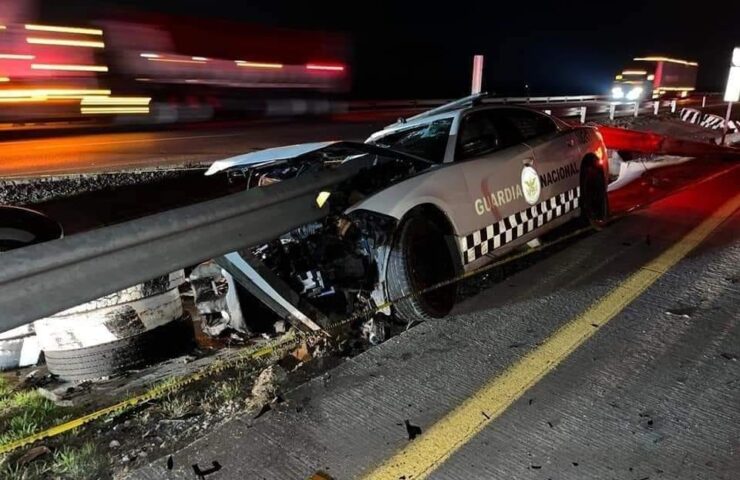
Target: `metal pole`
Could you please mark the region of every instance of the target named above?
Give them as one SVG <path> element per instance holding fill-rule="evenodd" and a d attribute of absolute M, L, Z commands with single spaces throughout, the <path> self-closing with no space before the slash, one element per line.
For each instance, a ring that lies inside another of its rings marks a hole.
<path fill-rule="evenodd" d="M 675 99 L 674 98 L 671 102 L 671 113 L 675 113 L 676 109 L 676 105 L 677 103 Z"/>
<path fill-rule="evenodd" d="M 703 96 L 702 99 L 702 108 L 705 108 L 706 106 L 706 96 Z"/>
<path fill-rule="evenodd" d="M 658 101 L 654 101 L 654 115 L 657 116 L 659 111 L 660 102 Z"/>
<path fill-rule="evenodd" d="M 612 103 L 611 102 L 609 109 L 609 118 L 610 120 L 614 120 L 615 116 L 616 104 Z"/>
<path fill-rule="evenodd" d="M 727 110 L 725 120 L 723 131 L 722 139 L 720 145 L 725 145 L 726 137 L 728 131 L 731 114 L 731 113 L 733 102 L 728 102 Z"/>
<path fill-rule="evenodd" d="M 634 117 L 638 117 L 639 109 L 639 102 L 635 102 L 634 105 Z"/>
<path fill-rule="evenodd" d="M 471 88 L 471 94 L 477 94 L 481 92 L 482 86 L 482 80 L 483 62 L 484 58 L 483 55 L 475 55 L 473 61 L 472 83 Z"/>
<path fill-rule="evenodd" d="M 586 120 L 586 112 L 587 108 L 586 106 L 582 106 L 581 109 L 581 113 L 580 118 L 581 124 L 584 124 Z"/>

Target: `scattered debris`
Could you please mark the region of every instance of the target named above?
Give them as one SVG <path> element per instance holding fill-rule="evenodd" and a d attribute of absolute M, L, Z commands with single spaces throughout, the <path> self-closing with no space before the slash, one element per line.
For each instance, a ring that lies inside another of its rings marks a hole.
<path fill-rule="evenodd" d="M 364 338 L 372 345 L 377 345 L 385 341 L 388 335 L 388 327 L 387 322 L 380 318 L 374 317 L 362 324 L 361 332 Z"/>
<path fill-rule="evenodd" d="M 207 476 L 219 471 L 222 469 L 221 465 L 216 461 L 212 461 L 212 467 L 205 470 L 201 470 L 198 464 L 192 465 L 195 475 L 198 476 L 199 480 L 203 480 Z"/>
<path fill-rule="evenodd" d="M 409 441 L 414 440 L 417 436 L 421 435 L 422 431 L 421 427 L 411 424 L 408 419 L 403 421 L 408 435 L 408 439 Z"/>
<path fill-rule="evenodd" d="M 696 311 L 699 307 L 691 306 L 686 307 L 678 307 L 666 310 L 667 314 L 684 318 L 690 318 Z"/>
<path fill-rule="evenodd" d="M 62 394 L 57 390 L 50 390 L 46 388 L 38 388 L 37 391 L 40 396 L 52 402 L 56 405 L 60 407 L 71 407 L 74 405 L 73 401 L 66 398 L 65 397 L 64 393 L 68 393 L 66 391 Z"/>
<path fill-rule="evenodd" d="M 737 361 L 738 357 L 736 354 L 727 352 L 724 352 L 720 353 L 720 356 L 729 361 Z"/>
<path fill-rule="evenodd" d="M 312 475 L 308 480 L 334 480 L 333 477 L 322 471 L 318 471 Z"/>
<path fill-rule="evenodd" d="M 247 326 L 242 314 L 242 308 L 238 297 L 236 284 L 232 276 L 211 259 L 195 267 L 189 277 L 194 297 L 195 304 L 203 319 L 202 330 L 210 336 L 218 336 L 228 330 L 233 330 L 238 332 L 249 333 Z"/>
<path fill-rule="evenodd" d="M 120 442 L 114 439 L 109 443 L 109 447 L 110 449 L 114 449 L 120 447 Z"/>
<path fill-rule="evenodd" d="M 17 465 L 26 465 L 40 457 L 52 452 L 46 445 L 42 445 L 30 449 L 20 457 L 17 461 Z"/>
<path fill-rule="evenodd" d="M 302 342 L 298 348 L 291 352 L 291 355 L 295 358 L 300 362 L 305 362 L 310 361 L 312 357 L 306 342 Z"/>
<path fill-rule="evenodd" d="M 249 401 L 253 406 L 263 408 L 263 406 L 272 402 L 279 393 L 280 386 L 287 378 L 287 374 L 283 368 L 277 365 L 271 365 L 263 370 L 258 377 L 255 382 L 251 392 L 251 397 Z"/>

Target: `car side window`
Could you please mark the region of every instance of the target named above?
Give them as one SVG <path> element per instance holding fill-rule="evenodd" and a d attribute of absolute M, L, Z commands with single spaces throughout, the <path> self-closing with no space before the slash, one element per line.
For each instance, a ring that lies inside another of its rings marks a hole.
<path fill-rule="evenodd" d="M 482 155 L 498 149 L 499 147 L 499 137 L 492 119 L 485 111 L 478 111 L 465 116 L 462 121 L 458 144 L 458 159 L 465 159 Z"/>
<path fill-rule="evenodd" d="M 522 109 L 502 109 L 502 112 L 507 119 L 521 135 L 524 141 L 530 139 L 547 135 L 557 131 L 557 127 L 554 121 L 545 115 L 535 112 Z"/>

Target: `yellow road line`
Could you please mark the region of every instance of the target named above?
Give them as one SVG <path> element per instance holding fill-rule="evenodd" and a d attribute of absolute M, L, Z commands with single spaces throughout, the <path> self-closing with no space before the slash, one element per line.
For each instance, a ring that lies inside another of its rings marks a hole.
<path fill-rule="evenodd" d="M 614 317 L 705 239 L 740 206 L 740 193 L 724 204 L 708 218 L 660 255 L 639 269 L 612 291 L 573 320 L 559 329 L 541 345 L 530 352 L 500 375 L 491 380 L 459 406 L 436 423 L 423 434 L 367 475 L 364 480 L 396 480 L 403 478 L 416 480 L 426 478 L 461 447 L 500 415 L 529 389 L 556 367 L 599 329 L 593 326 L 602 326 Z"/>

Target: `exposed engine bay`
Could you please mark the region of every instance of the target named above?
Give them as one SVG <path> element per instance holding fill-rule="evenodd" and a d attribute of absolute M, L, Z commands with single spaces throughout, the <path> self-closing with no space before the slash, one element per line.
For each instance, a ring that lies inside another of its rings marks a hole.
<path fill-rule="evenodd" d="M 349 207 L 381 190 L 434 166 L 433 162 L 378 146 L 343 142 L 293 158 L 229 170 L 231 180 L 245 183 L 246 189 L 263 188 L 285 180 L 330 169 L 350 169 L 353 173 L 348 179 L 330 192 L 321 192 L 316 202 L 329 201 L 329 214 L 319 221 L 301 226 L 267 243 L 248 248 L 237 253 L 242 259 L 235 262 L 233 254 L 219 264 L 233 275 L 236 281 L 282 317 L 296 324 L 304 315 L 323 328 L 358 313 L 381 306 L 386 300 L 384 290 L 384 265 L 391 246 L 396 222 L 394 218 L 362 210 L 345 213 Z M 245 321 L 249 324 L 249 314 L 244 312 Z"/>

